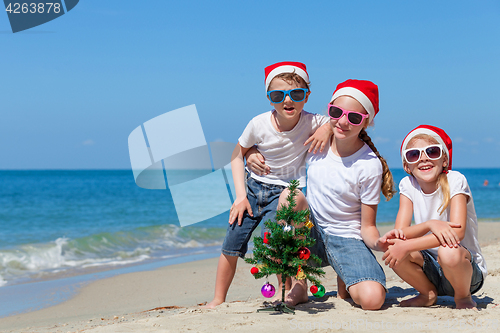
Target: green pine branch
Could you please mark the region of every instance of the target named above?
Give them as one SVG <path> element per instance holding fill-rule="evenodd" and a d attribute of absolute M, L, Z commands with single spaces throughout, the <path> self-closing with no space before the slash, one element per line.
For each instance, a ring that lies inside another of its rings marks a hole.
<path fill-rule="evenodd" d="M 267 237 L 268 242 L 265 245 L 262 237 L 254 237 L 254 244 L 253 257 L 244 259 L 246 262 L 254 265 L 259 268 L 259 272 L 253 276 L 258 279 L 275 274 L 280 274 L 284 279 L 288 276 L 295 277 L 300 267 L 304 273 L 307 280 L 316 285 L 320 285 L 319 277 L 323 277 L 325 273 L 321 268 L 311 266 L 310 263 L 314 262 L 318 267 L 322 261 L 315 255 L 311 254 L 309 260 L 300 259 L 298 255 L 299 249 L 304 247 L 309 248 L 315 244 L 315 240 L 310 235 L 310 230 L 305 224 L 308 220 L 309 210 L 295 211 L 296 203 L 295 199 L 299 184 L 298 180 L 292 180 L 288 188 L 291 191 L 287 198 L 288 206 L 283 205 L 278 208 L 275 220 L 280 222 L 279 223 L 269 220 L 264 223 L 270 233 Z M 284 231 L 285 224 L 293 227 L 294 232 L 288 232 Z"/>

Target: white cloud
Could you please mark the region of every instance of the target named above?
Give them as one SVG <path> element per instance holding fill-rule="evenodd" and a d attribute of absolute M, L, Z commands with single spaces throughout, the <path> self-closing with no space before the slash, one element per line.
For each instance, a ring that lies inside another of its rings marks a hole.
<path fill-rule="evenodd" d="M 94 145 L 96 143 L 91 139 L 89 139 L 84 141 L 83 140 L 82 145 L 86 145 L 86 146 L 90 145 Z"/>
<path fill-rule="evenodd" d="M 375 137 L 373 140 L 374 143 L 377 144 L 381 144 L 386 143 L 392 141 L 388 138 L 378 137 Z"/>

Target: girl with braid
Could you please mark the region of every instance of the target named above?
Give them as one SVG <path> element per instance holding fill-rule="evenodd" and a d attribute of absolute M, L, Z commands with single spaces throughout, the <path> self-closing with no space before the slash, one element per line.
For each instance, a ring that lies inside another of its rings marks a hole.
<path fill-rule="evenodd" d="M 350 298 L 365 310 L 379 310 L 384 303 L 386 292 L 384 272 L 371 250 L 386 252 L 389 245 L 388 239 L 398 238 L 405 239 L 401 230 L 393 229 L 381 238 L 376 225 L 377 206 L 380 200 L 380 190 L 388 200 L 395 194 L 393 179 L 386 162 L 380 155 L 365 130 L 371 124 L 378 111 L 378 87 L 370 81 L 356 80 L 348 80 L 338 85 L 328 105 L 328 112 L 333 133 L 329 148 L 317 154 L 309 154 L 307 158 L 307 200 L 311 213 L 311 221 L 315 224 L 311 231 L 316 240 L 316 245 L 310 250 L 321 258 L 324 266 L 330 264 L 337 273 L 338 298 Z M 256 158 L 250 158 L 246 164 L 255 164 Z"/>

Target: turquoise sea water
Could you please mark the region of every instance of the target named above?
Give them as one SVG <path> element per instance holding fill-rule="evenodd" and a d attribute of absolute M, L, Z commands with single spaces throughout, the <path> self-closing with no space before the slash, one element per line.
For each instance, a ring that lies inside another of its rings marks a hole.
<path fill-rule="evenodd" d="M 122 268 L 132 265 L 145 264 L 168 260 L 212 256 L 218 256 L 227 225 L 228 214 L 224 213 L 204 222 L 180 228 L 169 190 L 145 190 L 135 185 L 132 170 L 57 171 L 0 171 L 0 290 L 17 285 L 85 274 L 91 272 Z M 457 169 L 467 177 L 473 196 L 479 220 L 500 221 L 500 169 Z M 379 206 L 377 218 L 378 223 L 394 222 L 398 207 L 398 196 L 389 202 L 383 200 Z M 402 169 L 394 169 L 393 173 L 396 183 L 406 175 Z M 490 185 L 482 186 L 486 178 Z M 0 309 L 0 317 L 4 313 L 6 309 Z"/>

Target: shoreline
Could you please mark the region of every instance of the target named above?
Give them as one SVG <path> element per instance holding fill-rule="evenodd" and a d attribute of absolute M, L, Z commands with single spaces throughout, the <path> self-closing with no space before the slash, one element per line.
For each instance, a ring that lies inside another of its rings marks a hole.
<path fill-rule="evenodd" d="M 112 278 L 116 276 L 138 272 L 150 271 L 169 266 L 209 259 L 219 256 L 219 252 L 208 252 L 204 253 L 198 253 L 170 258 L 153 260 L 145 263 L 133 264 L 125 265 L 118 268 L 104 268 L 83 274 L 70 275 L 57 278 L 40 279 L 36 281 L 16 284 L 0 287 L 0 319 L 44 309 L 62 303 L 71 299 L 77 295 L 83 287 L 100 280 L 105 279 Z"/>
<path fill-rule="evenodd" d="M 222 326 L 226 329 L 244 328 L 254 330 L 258 328 L 274 328 L 278 325 L 286 325 L 287 329 L 306 328 L 313 324 L 341 318 L 346 320 L 378 322 L 382 319 L 395 322 L 394 315 L 401 316 L 405 320 L 426 320 L 430 323 L 437 318 L 444 323 L 450 320 L 454 323 L 466 314 L 475 320 L 488 320 L 492 329 L 496 318 L 500 318 L 500 256 L 500 223 L 479 222 L 479 239 L 488 267 L 488 276 L 483 287 L 474 297 L 480 311 L 452 309 L 453 299 L 449 297 L 440 297 L 437 305 L 427 308 L 412 308 L 410 312 L 397 306 L 400 300 L 414 294 L 413 289 L 382 264 L 387 277 L 388 294 L 382 311 L 364 311 L 343 300 L 336 299 L 336 275 L 331 267 L 326 267 L 326 276 L 321 280 L 327 291 L 326 296 L 319 300 L 311 296 L 308 303 L 298 306 L 296 316 L 272 316 L 255 313 L 265 299 L 259 293 L 265 279 L 255 280 L 249 272 L 250 266 L 240 259 L 234 281 L 228 293 L 227 302 L 213 310 L 202 309 L 196 305 L 212 300 L 218 258 L 205 259 L 159 267 L 153 270 L 129 272 L 89 282 L 77 290 L 71 298 L 61 303 L 35 311 L 7 316 L 0 319 L 0 330 L 7 332 L 75 332 L 83 330 L 92 332 L 141 331 L 169 326 L 174 332 L 187 330 L 217 332 Z M 380 226 L 379 230 L 382 234 L 392 226 Z M 269 282 L 276 285 L 276 277 L 270 277 Z M 376 253 L 380 264 L 382 253 Z M 434 331 L 443 331 L 442 325 Z M 62 292 L 71 292 L 63 288 Z"/>

